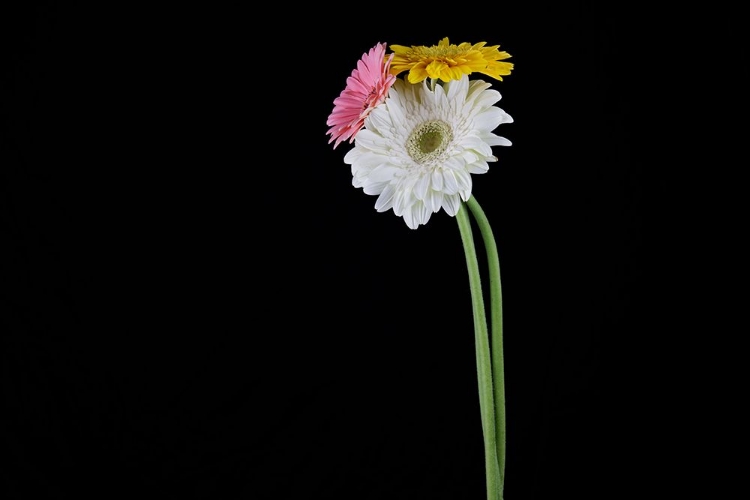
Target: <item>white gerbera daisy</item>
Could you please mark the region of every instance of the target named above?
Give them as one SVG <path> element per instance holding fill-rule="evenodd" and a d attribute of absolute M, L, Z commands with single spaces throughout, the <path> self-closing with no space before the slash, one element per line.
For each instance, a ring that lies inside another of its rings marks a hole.
<path fill-rule="evenodd" d="M 351 165 L 354 187 L 361 187 L 366 194 L 379 196 L 374 206 L 379 213 L 392 208 L 396 215 L 403 217 L 408 227 L 414 229 L 428 222 L 432 214 L 443 208 L 450 216 L 455 216 L 462 202 L 470 199 L 472 188 L 471 175 L 488 172 L 488 162 L 497 161 L 491 146 L 511 146 L 511 141 L 492 133 L 500 124 L 513 122 L 511 115 L 493 105 L 502 98 L 498 91 L 490 89 L 491 85 L 481 80 L 470 80 L 467 75 L 458 80 L 451 80 L 430 90 L 427 80 L 413 85 L 399 78 L 391 88 L 387 99 L 367 116 L 363 127 L 356 136 L 354 148 L 345 155 L 344 162 Z"/>

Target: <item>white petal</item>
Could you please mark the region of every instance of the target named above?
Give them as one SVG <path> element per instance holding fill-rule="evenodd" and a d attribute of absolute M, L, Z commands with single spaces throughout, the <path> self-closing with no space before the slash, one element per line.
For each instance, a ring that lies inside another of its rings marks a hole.
<path fill-rule="evenodd" d="M 461 139 L 461 146 L 467 149 L 479 149 L 483 143 L 482 139 L 475 135 L 467 135 Z"/>
<path fill-rule="evenodd" d="M 394 129 L 398 128 L 398 124 L 402 124 L 406 119 L 404 113 L 403 107 L 398 100 L 387 101 L 387 111 L 390 115 L 391 121 L 395 124 Z"/>
<path fill-rule="evenodd" d="M 412 210 L 408 210 L 404 213 L 403 214 L 403 218 L 408 227 L 412 229 L 417 229 L 419 224 L 418 223 L 415 219 Z"/>
<path fill-rule="evenodd" d="M 467 101 L 473 101 L 477 99 L 482 93 L 490 88 L 491 84 L 482 80 L 477 79 L 469 81 L 468 90 L 466 98 Z M 494 91 L 492 92 L 497 92 L 498 98 L 500 92 Z"/>
<path fill-rule="evenodd" d="M 390 138 L 393 137 L 393 124 L 390 115 L 379 107 L 378 107 L 369 114 L 365 121 L 365 128 L 376 132 L 381 136 Z"/>
<path fill-rule="evenodd" d="M 383 164 L 387 159 L 382 155 L 376 154 L 371 151 L 356 148 L 351 151 L 366 151 L 363 153 L 358 155 L 351 163 L 353 169 L 362 174 L 368 174 L 375 168 Z"/>
<path fill-rule="evenodd" d="M 367 174 L 366 179 L 363 179 L 362 184 L 363 189 L 366 194 L 375 195 L 379 195 L 388 184 L 391 184 L 394 179 L 395 174 L 399 171 L 399 169 L 388 164 L 384 164 L 377 167 Z"/>
<path fill-rule="evenodd" d="M 467 169 L 469 173 L 474 174 L 481 174 L 485 173 L 489 170 L 489 166 L 486 161 L 480 160 L 473 163 L 467 165 Z"/>
<path fill-rule="evenodd" d="M 423 225 L 427 223 L 431 217 L 432 211 L 422 203 L 420 202 L 415 204 L 412 208 L 415 218 L 419 224 Z"/>
<path fill-rule="evenodd" d="M 468 150 L 461 152 L 461 156 L 463 160 L 466 164 L 470 164 L 475 162 L 479 160 L 479 157 L 473 152 Z"/>
<path fill-rule="evenodd" d="M 445 196 L 443 202 L 443 207 L 446 213 L 451 216 L 455 216 L 460 208 L 460 199 L 458 194 L 453 194 L 455 195 Z"/>
<path fill-rule="evenodd" d="M 472 183 L 470 174 L 464 170 L 454 170 L 453 173 L 456 179 L 459 189 L 463 191 L 466 190 L 471 190 Z"/>
<path fill-rule="evenodd" d="M 476 100 L 474 102 L 474 106 L 479 107 L 490 107 L 496 103 L 501 100 L 501 95 L 498 91 L 494 90 L 487 89 L 477 96 Z"/>
<path fill-rule="evenodd" d="M 492 131 L 504 122 L 505 114 L 500 108 L 492 107 L 478 114 L 474 119 L 474 125 L 478 128 L 483 130 Z"/>
<path fill-rule="evenodd" d="M 393 180 L 395 175 L 399 170 L 399 169 L 389 164 L 381 164 L 374 168 L 370 171 L 368 176 L 371 181 L 376 182 L 389 182 Z M 382 162 L 382 156 L 381 159 Z"/>
<path fill-rule="evenodd" d="M 455 178 L 453 171 L 449 169 L 445 169 L 443 172 L 444 187 L 443 192 L 446 194 L 451 195 L 455 194 L 458 190 L 458 184 Z"/>
<path fill-rule="evenodd" d="M 442 191 L 431 190 L 428 197 L 425 201 L 429 209 L 433 212 L 438 212 L 442 206 L 443 200 L 443 195 Z"/>
<path fill-rule="evenodd" d="M 486 143 L 492 146 L 508 146 L 512 145 L 511 141 L 503 137 L 493 135 L 485 138 Z"/>
<path fill-rule="evenodd" d="M 469 88 L 469 82 L 468 78 L 463 78 L 459 80 L 452 80 L 446 83 L 448 99 L 452 101 L 465 101 Z"/>
<path fill-rule="evenodd" d="M 366 128 L 362 128 L 357 134 L 355 140 L 356 145 L 382 154 L 386 154 L 390 148 L 389 141 L 384 138 L 380 135 Z"/>
<path fill-rule="evenodd" d="M 459 170 L 463 170 L 465 167 L 465 162 L 462 156 L 455 156 L 447 159 L 443 164 L 444 169 Z"/>
<path fill-rule="evenodd" d="M 401 215 L 414 204 L 415 200 L 412 194 L 411 188 L 406 186 L 403 182 L 396 186 L 396 194 L 393 203 L 393 210 L 396 215 Z"/>
<path fill-rule="evenodd" d="M 349 164 L 353 164 L 357 159 L 363 155 L 363 151 L 355 147 L 347 152 L 344 157 L 344 163 Z"/>
<path fill-rule="evenodd" d="M 361 186 L 365 194 L 372 195 L 379 195 L 388 184 L 387 182 L 374 182 L 370 179 L 366 179 L 368 180 L 363 181 Z"/>
<path fill-rule="evenodd" d="M 421 176 L 417 182 L 414 187 L 414 193 L 415 197 L 419 200 L 424 200 L 426 194 L 430 186 L 430 174 L 426 174 Z"/>
<path fill-rule="evenodd" d="M 394 195 L 396 192 L 393 185 L 387 185 L 380 194 L 375 204 L 375 209 L 379 212 L 383 212 L 388 210 L 388 209 L 392 208 Z"/>
<path fill-rule="evenodd" d="M 432 179 L 432 183 L 433 189 L 438 191 L 442 191 L 443 187 L 443 179 L 442 172 L 438 170 L 435 170 L 431 175 Z"/>

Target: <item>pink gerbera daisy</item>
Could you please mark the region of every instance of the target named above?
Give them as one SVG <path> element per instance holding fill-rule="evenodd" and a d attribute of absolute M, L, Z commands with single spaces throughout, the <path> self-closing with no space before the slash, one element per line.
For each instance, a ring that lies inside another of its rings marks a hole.
<path fill-rule="evenodd" d="M 347 78 L 347 86 L 334 101 L 334 108 L 327 121 L 327 125 L 331 127 L 327 133 L 331 135 L 329 144 L 335 140 L 334 149 L 342 142 L 347 140 L 351 143 L 359 130 L 363 127 L 365 118 L 375 107 L 384 101 L 390 88 L 396 80 L 396 76 L 390 74 L 390 64 L 395 54 L 391 54 L 385 59 L 386 43 L 379 43 L 362 56 L 357 64 L 357 68 L 352 71 L 351 76 Z"/>

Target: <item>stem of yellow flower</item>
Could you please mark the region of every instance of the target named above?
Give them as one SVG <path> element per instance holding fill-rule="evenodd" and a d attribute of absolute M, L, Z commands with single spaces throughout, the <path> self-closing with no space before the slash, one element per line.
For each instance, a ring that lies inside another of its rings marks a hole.
<path fill-rule="evenodd" d="M 491 346 L 496 436 L 497 451 L 501 484 L 504 484 L 506 451 L 506 425 L 505 400 L 503 337 L 502 298 L 499 257 L 495 239 L 487 217 L 473 195 L 466 203 L 473 215 L 481 232 L 486 249 L 489 277 L 491 321 Z"/>
<path fill-rule="evenodd" d="M 487 500 L 502 500 L 502 483 L 497 455 L 496 432 L 493 397 L 493 387 L 491 359 L 487 323 L 485 313 L 479 269 L 472 233 L 471 224 L 466 203 L 462 204 L 456 216 L 464 248 L 468 270 L 473 312 L 479 393 L 481 419 L 484 439 Z"/>

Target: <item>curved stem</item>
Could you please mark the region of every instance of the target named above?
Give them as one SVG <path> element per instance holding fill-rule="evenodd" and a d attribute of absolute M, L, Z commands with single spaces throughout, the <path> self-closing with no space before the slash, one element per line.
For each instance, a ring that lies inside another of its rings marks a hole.
<path fill-rule="evenodd" d="M 466 204 L 462 204 L 456 215 L 465 253 L 469 277 L 474 324 L 480 406 L 484 442 L 487 496 L 488 500 L 498 500 L 502 498 L 502 485 L 497 456 L 496 431 L 494 412 L 492 371 L 490 349 L 479 268 L 472 233 L 471 225 Z"/>
<path fill-rule="evenodd" d="M 497 451 L 501 484 L 504 484 L 506 449 L 506 425 L 503 340 L 502 297 L 498 249 L 488 219 L 473 195 L 466 203 L 474 216 L 483 238 L 486 249 L 489 275 L 491 322 L 491 340 L 493 384 Z"/>

